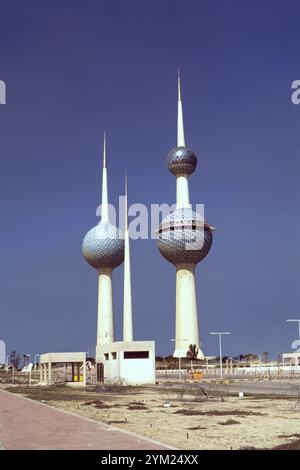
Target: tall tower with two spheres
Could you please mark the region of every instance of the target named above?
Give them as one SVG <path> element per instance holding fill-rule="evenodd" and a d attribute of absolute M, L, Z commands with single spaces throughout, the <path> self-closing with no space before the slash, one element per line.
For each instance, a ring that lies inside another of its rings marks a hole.
<path fill-rule="evenodd" d="M 114 316 L 113 307 L 112 276 L 113 270 L 123 262 L 124 258 L 124 236 L 121 230 L 117 227 L 111 224 L 109 217 L 108 195 L 107 182 L 106 147 L 106 139 L 104 134 L 103 157 L 102 182 L 102 194 L 101 219 L 99 223 L 88 231 L 84 238 L 82 245 L 82 252 L 87 262 L 98 271 L 98 305 L 97 328 L 97 348 L 106 344 L 114 342 Z"/>
<path fill-rule="evenodd" d="M 196 170 L 197 158 L 194 152 L 186 145 L 184 132 L 180 77 L 178 72 L 178 105 L 177 128 L 177 145 L 167 154 L 167 165 L 169 170 L 176 178 L 176 209 L 163 220 L 158 230 L 158 248 L 163 257 L 175 266 L 176 270 L 176 324 L 174 357 L 186 357 L 190 344 L 198 346 L 198 359 L 203 359 L 204 355 L 202 351 L 199 333 L 197 305 L 195 275 L 195 266 L 206 257 L 212 245 L 214 228 L 205 221 L 201 215 L 191 209 L 189 194 L 189 176 Z"/>

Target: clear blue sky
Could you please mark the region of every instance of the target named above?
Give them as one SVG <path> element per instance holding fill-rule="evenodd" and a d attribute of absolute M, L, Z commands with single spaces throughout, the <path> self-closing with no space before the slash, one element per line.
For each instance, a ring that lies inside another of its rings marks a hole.
<path fill-rule="evenodd" d="M 291 342 L 297 335 L 296 327 L 285 323 L 286 317 L 300 317 L 299 264 L 299 143 L 300 106 L 291 105 L 291 81 L 300 78 L 299 29 L 299 1 L 167 0 L 135 1 L 56 1 L 13 1 L 0 3 L 0 78 L 7 82 L 7 104 L 0 106 L 0 294 L 1 338 L 7 342 L 8 349 L 34 353 L 65 350 L 85 350 L 96 341 L 97 275 L 81 256 L 81 242 L 86 231 L 96 223 L 95 210 L 101 195 L 100 172 L 102 131 L 108 129 L 109 189 L 110 201 L 116 203 L 122 193 L 125 169 L 129 176 L 130 202 L 171 203 L 175 201 L 175 179 L 166 169 L 165 156 L 176 141 L 176 76 L 178 66 L 182 72 L 186 140 L 198 156 L 198 170 L 190 179 L 191 201 L 205 204 L 207 220 L 217 227 L 210 255 L 196 268 L 201 335 L 205 354 L 217 353 L 216 338 L 209 335 L 210 330 L 229 329 L 232 335 L 224 341 L 224 354 L 270 351 L 275 358 L 279 351 L 289 350 Z M 175 269 L 161 257 L 154 241 L 135 241 L 131 246 L 135 339 L 156 339 L 157 354 L 172 353 L 175 321 Z M 123 267 L 114 273 L 116 336 L 121 337 Z"/>

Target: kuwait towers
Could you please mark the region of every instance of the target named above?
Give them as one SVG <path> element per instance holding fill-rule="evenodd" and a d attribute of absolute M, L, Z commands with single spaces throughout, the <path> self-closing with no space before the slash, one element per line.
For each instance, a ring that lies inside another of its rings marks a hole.
<path fill-rule="evenodd" d="M 170 151 L 167 157 L 167 165 L 169 170 L 176 178 L 176 210 L 165 217 L 158 229 L 158 245 L 161 255 L 176 267 L 176 325 L 174 357 L 186 357 L 190 344 L 196 345 L 198 349 L 198 358 L 203 360 L 204 356 L 201 347 L 199 335 L 195 275 L 195 266 L 204 259 L 210 250 L 213 239 L 212 233 L 214 228 L 206 222 L 201 215 L 193 211 L 190 204 L 188 177 L 196 170 L 197 158 L 195 154 L 185 143 L 181 94 L 180 77 L 178 73 L 178 106 L 177 129 L 177 146 Z"/>
<path fill-rule="evenodd" d="M 114 322 L 113 305 L 112 282 L 112 271 L 123 262 L 124 256 L 124 237 L 120 229 L 111 224 L 109 218 L 106 157 L 106 141 L 104 136 L 103 159 L 102 182 L 102 193 L 101 220 L 96 226 L 89 230 L 83 240 L 82 249 L 83 254 L 87 262 L 98 271 L 98 307 L 97 330 L 97 348 L 108 343 L 114 342 Z"/>

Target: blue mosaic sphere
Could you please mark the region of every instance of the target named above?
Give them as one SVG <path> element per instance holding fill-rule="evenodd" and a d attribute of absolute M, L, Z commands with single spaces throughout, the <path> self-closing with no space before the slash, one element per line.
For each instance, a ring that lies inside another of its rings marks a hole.
<path fill-rule="evenodd" d="M 189 147 L 183 146 L 173 148 L 168 154 L 167 157 L 167 165 L 169 170 L 172 174 L 176 176 L 183 175 L 189 175 L 193 173 L 196 169 L 197 163 L 197 158 L 195 154 Z"/>
<path fill-rule="evenodd" d="M 84 238 L 82 245 L 82 253 L 88 263 L 93 267 L 98 270 L 105 268 L 109 268 L 114 269 L 122 263 L 124 259 L 124 236 L 122 231 L 108 222 L 101 222 L 100 223 L 88 231 Z"/>
<path fill-rule="evenodd" d="M 171 263 L 175 265 L 186 264 L 196 264 L 204 259 L 209 252 L 212 245 L 214 228 L 204 221 L 202 217 L 190 208 L 177 208 L 174 212 L 170 213 L 162 222 L 158 230 L 158 237 L 157 241 L 159 250 L 163 257 Z"/>

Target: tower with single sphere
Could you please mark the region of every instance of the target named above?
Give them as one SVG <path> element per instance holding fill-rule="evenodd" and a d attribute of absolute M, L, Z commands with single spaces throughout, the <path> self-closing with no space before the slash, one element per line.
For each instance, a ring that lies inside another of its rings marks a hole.
<path fill-rule="evenodd" d="M 180 78 L 178 73 L 178 106 L 177 129 L 177 146 L 171 150 L 167 156 L 167 165 L 169 170 L 176 178 L 176 209 L 164 218 L 158 229 L 158 247 L 163 257 L 175 266 L 176 270 L 176 324 L 174 357 L 186 357 L 190 345 L 196 345 L 199 359 L 204 359 L 199 334 L 195 277 L 195 266 L 206 257 L 212 245 L 214 228 L 203 219 L 202 215 L 192 210 L 190 203 L 188 178 L 197 168 L 197 158 L 195 154 L 185 143 Z"/>
<path fill-rule="evenodd" d="M 120 229 L 110 223 L 109 216 L 108 201 L 107 178 L 106 155 L 106 140 L 104 134 L 103 160 L 102 181 L 102 192 L 101 219 L 99 223 L 88 231 L 84 238 L 82 245 L 82 249 L 83 255 L 88 263 L 98 271 L 98 306 L 97 329 L 97 339 L 96 343 L 97 347 L 102 346 L 108 343 L 114 342 L 114 322 L 113 305 L 112 282 L 112 271 L 122 263 L 124 258 L 124 237 Z"/>

